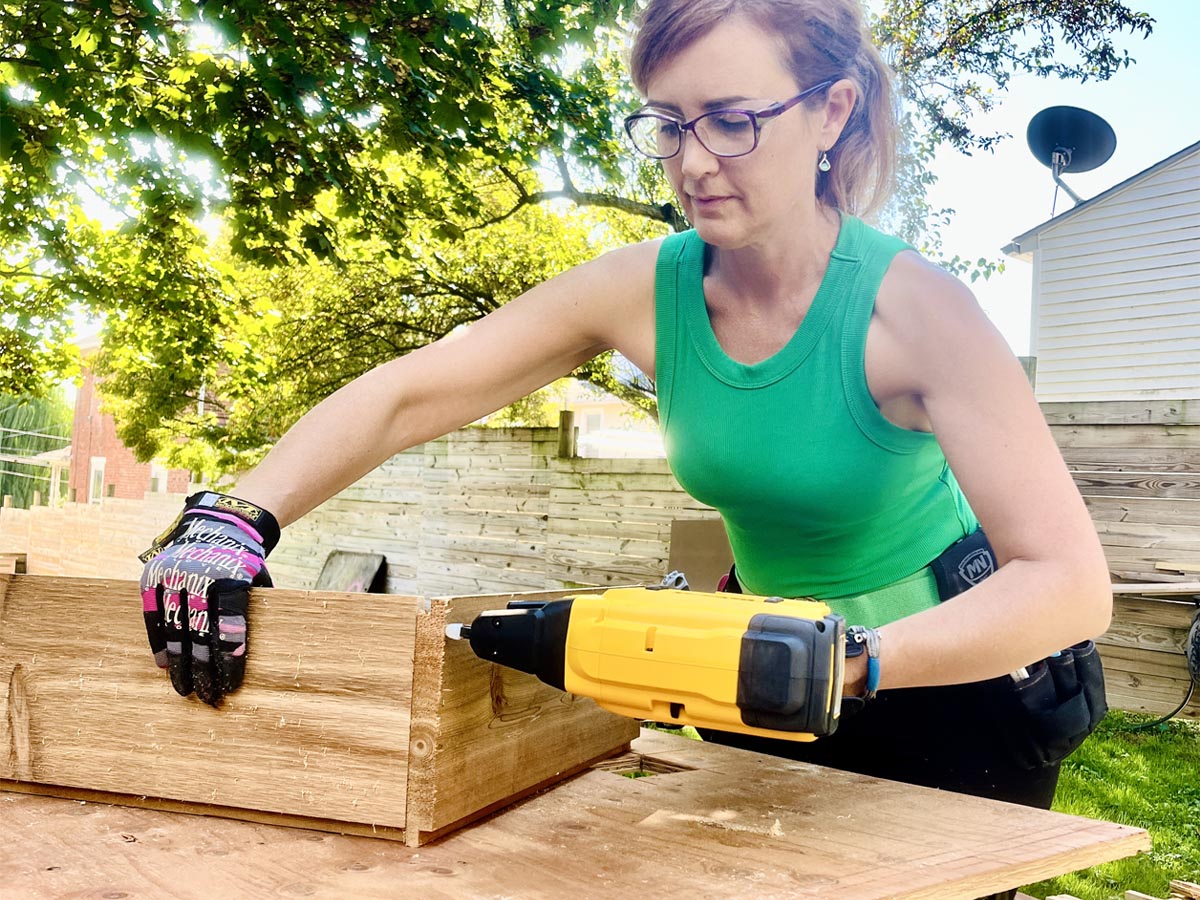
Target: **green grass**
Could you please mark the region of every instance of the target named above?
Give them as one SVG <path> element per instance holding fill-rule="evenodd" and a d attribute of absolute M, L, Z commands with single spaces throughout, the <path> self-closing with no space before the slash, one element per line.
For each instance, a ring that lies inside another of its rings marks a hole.
<path fill-rule="evenodd" d="M 641 724 L 647 729 L 672 734 L 693 740 L 701 740 L 699 733 L 690 725 L 675 726 L 670 724 L 653 722 L 648 721 Z"/>
<path fill-rule="evenodd" d="M 1039 898 L 1065 893 L 1083 900 L 1120 900 L 1128 889 L 1163 898 L 1168 896 L 1170 879 L 1200 881 L 1200 725 L 1178 720 L 1143 731 L 1129 731 L 1130 727 L 1152 719 L 1113 711 L 1090 738 L 1064 763 L 1054 806 L 1054 810 L 1146 828 L 1152 838 L 1153 848 L 1150 852 L 1029 886 L 1023 891 Z"/>

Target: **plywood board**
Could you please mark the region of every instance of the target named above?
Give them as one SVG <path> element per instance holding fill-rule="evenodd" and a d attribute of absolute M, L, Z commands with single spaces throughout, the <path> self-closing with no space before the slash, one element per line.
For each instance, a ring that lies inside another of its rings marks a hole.
<path fill-rule="evenodd" d="M 1200 581 L 1187 581 L 1174 583 L 1148 583 L 1116 584 L 1112 585 L 1114 596 L 1125 595 L 1159 595 L 1169 599 L 1177 595 L 1181 601 L 1193 596 L 1200 598 Z"/>
<path fill-rule="evenodd" d="M 1149 836 L 1141 829 L 884 781 L 644 731 L 633 748 L 676 772 L 636 780 L 594 770 L 432 845 L 414 849 L 391 843 L 218 820 L 196 830 L 192 820 L 163 813 L 0 794 L 0 880 L 31 900 L 122 892 L 131 899 L 170 896 L 186 900 L 304 896 L 360 898 L 412 896 L 438 900 L 509 897 L 549 900 L 673 895 L 738 900 L 817 897 L 832 900 L 965 900 L 1149 850 Z"/>
<path fill-rule="evenodd" d="M 669 569 L 682 572 L 687 578 L 693 590 L 715 592 L 722 576 L 728 574 L 733 563 L 733 556 L 723 522 L 720 518 L 704 519 L 677 519 L 671 522 Z"/>

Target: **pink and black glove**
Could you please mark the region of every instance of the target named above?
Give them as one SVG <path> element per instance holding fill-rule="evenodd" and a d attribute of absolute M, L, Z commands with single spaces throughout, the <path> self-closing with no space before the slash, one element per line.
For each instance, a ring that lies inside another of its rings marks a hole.
<path fill-rule="evenodd" d="M 183 697 L 194 692 L 204 702 L 217 707 L 222 697 L 242 684 L 247 646 L 247 611 L 250 587 L 271 587 L 264 560 L 280 539 L 280 527 L 272 514 L 248 502 L 216 492 L 200 492 L 188 497 L 183 512 L 140 558 L 146 565 L 140 582 L 148 640 L 158 666 L 168 669 L 173 687 Z"/>

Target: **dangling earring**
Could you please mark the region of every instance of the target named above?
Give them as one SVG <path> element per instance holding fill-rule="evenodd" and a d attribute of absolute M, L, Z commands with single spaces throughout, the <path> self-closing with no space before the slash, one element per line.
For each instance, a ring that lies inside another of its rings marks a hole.
<path fill-rule="evenodd" d="M 827 152 L 823 151 L 817 167 L 821 173 L 827 173 L 831 170 L 832 165 L 828 157 Z"/>

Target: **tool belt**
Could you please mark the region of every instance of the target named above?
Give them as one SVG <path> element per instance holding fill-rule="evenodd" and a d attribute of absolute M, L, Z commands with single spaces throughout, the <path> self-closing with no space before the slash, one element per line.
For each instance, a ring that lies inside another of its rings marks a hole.
<path fill-rule="evenodd" d="M 1029 769 L 1058 764 L 1077 748 L 1097 726 L 1107 712 L 1102 664 L 1094 642 L 1089 639 L 1036 662 L 1015 673 L 985 682 L 997 705 L 1000 718 L 1011 726 L 1004 729 L 1003 737 L 1014 760 Z M 983 530 L 979 529 L 946 549 L 931 565 L 937 583 L 939 598 L 944 601 L 981 582 L 997 570 L 998 562 Z"/>

